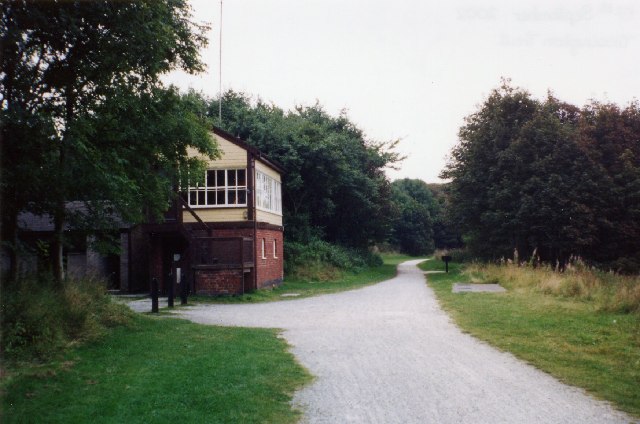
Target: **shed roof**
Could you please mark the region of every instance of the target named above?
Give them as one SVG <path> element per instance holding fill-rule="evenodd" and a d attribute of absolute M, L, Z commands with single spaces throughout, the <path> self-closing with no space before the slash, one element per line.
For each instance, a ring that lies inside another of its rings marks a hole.
<path fill-rule="evenodd" d="M 46 213 L 42 214 L 38 214 L 31 212 L 23 211 L 18 214 L 18 228 L 23 231 L 46 232 L 52 232 L 54 229 L 53 217 Z M 91 213 L 91 209 L 86 201 L 69 201 L 65 203 L 65 207 L 68 214 L 87 215 Z M 122 220 L 114 211 L 107 215 L 113 219 L 114 226 L 113 229 L 130 227 L 130 225 Z M 69 230 L 74 227 L 69 222 L 65 222 L 65 230 Z"/>

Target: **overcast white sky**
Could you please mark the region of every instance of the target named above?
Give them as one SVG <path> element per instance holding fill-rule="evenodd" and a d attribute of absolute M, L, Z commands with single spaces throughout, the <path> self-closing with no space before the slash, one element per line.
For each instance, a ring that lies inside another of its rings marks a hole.
<path fill-rule="evenodd" d="M 222 88 L 245 92 L 286 109 L 299 105 L 313 105 L 317 99 L 331 115 L 347 108 L 349 117 L 373 140 L 402 139 L 399 151 L 408 156 L 399 171 L 388 171 L 392 179 L 409 177 L 436 183 L 465 116 L 473 112 L 503 76 L 542 99 L 551 88 L 557 97 L 581 106 L 591 98 L 625 104 L 640 96 L 640 2 L 621 0 L 454 1 L 300 0 L 224 0 L 222 20 Z M 210 46 L 203 54 L 209 71 L 196 77 L 175 73 L 166 79 L 182 88 L 193 87 L 212 97 L 218 94 L 218 39 L 220 0 L 192 0 L 196 20 L 211 23 Z"/>

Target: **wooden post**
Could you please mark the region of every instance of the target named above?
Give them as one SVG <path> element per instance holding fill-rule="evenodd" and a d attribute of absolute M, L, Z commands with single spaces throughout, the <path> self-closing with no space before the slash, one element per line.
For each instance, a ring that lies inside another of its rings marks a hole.
<path fill-rule="evenodd" d="M 442 256 L 442 259 L 445 263 L 445 268 L 447 274 L 448 272 L 448 264 L 450 260 L 451 262 L 452 257 L 448 255 L 444 255 L 446 256 Z"/>
<path fill-rule="evenodd" d="M 168 282 L 167 290 L 168 294 L 168 307 L 173 308 L 174 306 L 174 277 L 173 273 L 169 275 Z"/>
<path fill-rule="evenodd" d="M 151 281 L 151 289 L 152 309 L 151 313 L 157 313 L 159 312 L 158 301 L 158 282 L 157 278 L 153 277 Z"/>
<path fill-rule="evenodd" d="M 188 282 L 186 277 L 181 274 L 180 289 L 181 287 L 180 295 L 181 301 L 181 305 L 187 305 L 188 291 Z"/>

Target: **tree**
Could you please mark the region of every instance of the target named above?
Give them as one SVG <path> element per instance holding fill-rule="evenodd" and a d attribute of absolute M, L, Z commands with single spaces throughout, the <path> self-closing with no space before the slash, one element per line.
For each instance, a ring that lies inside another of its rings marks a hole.
<path fill-rule="evenodd" d="M 437 213 L 437 205 L 428 187 L 423 181 L 415 179 L 403 179 L 392 182 L 392 197 L 394 206 L 397 210 L 392 229 L 391 243 L 398 246 L 401 251 L 413 255 L 423 255 L 433 252 L 434 248 L 433 230 L 434 224 L 433 216 Z"/>
<path fill-rule="evenodd" d="M 604 206 L 600 195 L 600 176 L 596 171 L 595 165 L 578 145 L 577 120 L 566 119 L 564 111 L 573 108 L 550 97 L 538 109 L 531 119 L 525 123 L 505 153 L 514 159 L 514 171 L 510 183 L 514 187 L 516 203 L 515 207 L 514 232 L 519 243 L 516 247 L 522 254 L 531 254 L 535 249 L 542 260 L 566 262 L 571 255 L 586 255 L 590 247 L 598 244 L 597 216 Z"/>
<path fill-rule="evenodd" d="M 623 110 L 615 105 L 593 102 L 582 109 L 554 98 L 550 93 L 544 102 L 531 99 L 528 93 L 504 84 L 500 89 L 494 90 L 478 111 L 466 119 L 466 124 L 460 129 L 460 141 L 453 151 L 451 161 L 441 176 L 452 179 L 450 186 L 453 215 L 462 228 L 469 245 L 477 255 L 492 258 L 509 255 L 515 247 L 523 256 L 536 252 L 544 261 L 565 263 L 571 255 L 579 255 L 590 261 L 630 273 L 640 269 L 640 183 L 640 112 L 636 101 Z"/>
<path fill-rule="evenodd" d="M 206 26 L 193 24 L 187 0 L 124 2 L 104 1 L 32 2 L 26 1 L 4 2 L 1 7 L 2 71 L 0 75 L 0 88 L 2 95 L 2 239 L 15 241 L 17 215 L 22 209 L 52 215 L 55 230 L 52 253 L 52 269 L 57 281 L 62 277 L 63 230 L 68 217 L 64 206 L 67 200 L 91 200 L 108 203 L 124 216 L 132 217 L 131 210 L 141 210 L 145 204 L 151 212 L 157 214 L 166 206 L 170 181 L 181 167 L 186 176 L 190 167 L 199 167 L 197 162 L 186 159 L 186 148 L 191 145 L 204 154 L 214 156 L 216 151 L 206 131 L 204 118 L 192 111 L 173 90 L 164 89 L 159 79 L 162 74 L 176 68 L 193 73 L 204 70 L 197 51 L 206 44 Z M 178 112 L 173 118 L 167 112 Z"/>
<path fill-rule="evenodd" d="M 450 179 L 450 193 L 452 220 L 464 235 L 467 246 L 473 251 L 484 256 L 499 257 L 509 255 L 515 247 L 523 246 L 517 218 L 518 190 L 514 173 L 518 171 L 518 158 L 509 154 L 508 147 L 517 138 L 522 125 L 531 119 L 539 107 L 539 103 L 531 98 L 526 91 L 513 89 L 505 79 L 500 88 L 493 91 L 477 112 L 467 117 L 459 132 L 459 142 L 452 151 L 450 161 L 440 176 Z"/>
<path fill-rule="evenodd" d="M 640 211 L 640 107 L 636 100 L 623 109 L 614 104 L 605 104 L 593 101 L 581 109 L 580 132 L 579 144 L 594 163 L 598 165 L 597 171 L 600 176 L 600 185 L 599 196 L 605 206 L 598 212 L 598 236 L 600 243 L 592 249 L 589 256 L 601 263 L 610 264 L 613 269 L 629 272 L 637 272 L 640 268 Z"/>
<path fill-rule="evenodd" d="M 464 246 L 462 239 L 462 235 L 452 219 L 451 214 L 451 208 L 448 184 L 433 183 L 427 185 L 434 198 L 435 204 L 433 215 L 433 238 L 436 249 L 445 249 L 460 248 Z"/>

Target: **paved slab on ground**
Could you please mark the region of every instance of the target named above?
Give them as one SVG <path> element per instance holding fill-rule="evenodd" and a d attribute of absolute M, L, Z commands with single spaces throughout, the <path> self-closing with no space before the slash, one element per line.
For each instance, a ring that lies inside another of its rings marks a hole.
<path fill-rule="evenodd" d="M 454 283 L 452 289 L 452 293 L 472 292 L 476 293 L 485 292 L 496 293 L 507 292 L 504 288 L 498 284 L 478 284 L 458 283 Z"/>
<path fill-rule="evenodd" d="M 565 385 L 548 375 L 461 332 L 440 308 L 422 273 L 416 266 L 419 260 L 402 263 L 396 278 L 362 289 L 310 298 L 249 305 L 205 305 L 181 312 L 184 317 L 203 324 L 282 328 L 284 337 L 292 346 L 292 352 L 317 379 L 296 394 L 293 403 L 305 411 L 304 423 L 474 423 L 580 423 L 629 423 L 635 420 L 604 403 L 594 399 L 579 389 Z"/>

